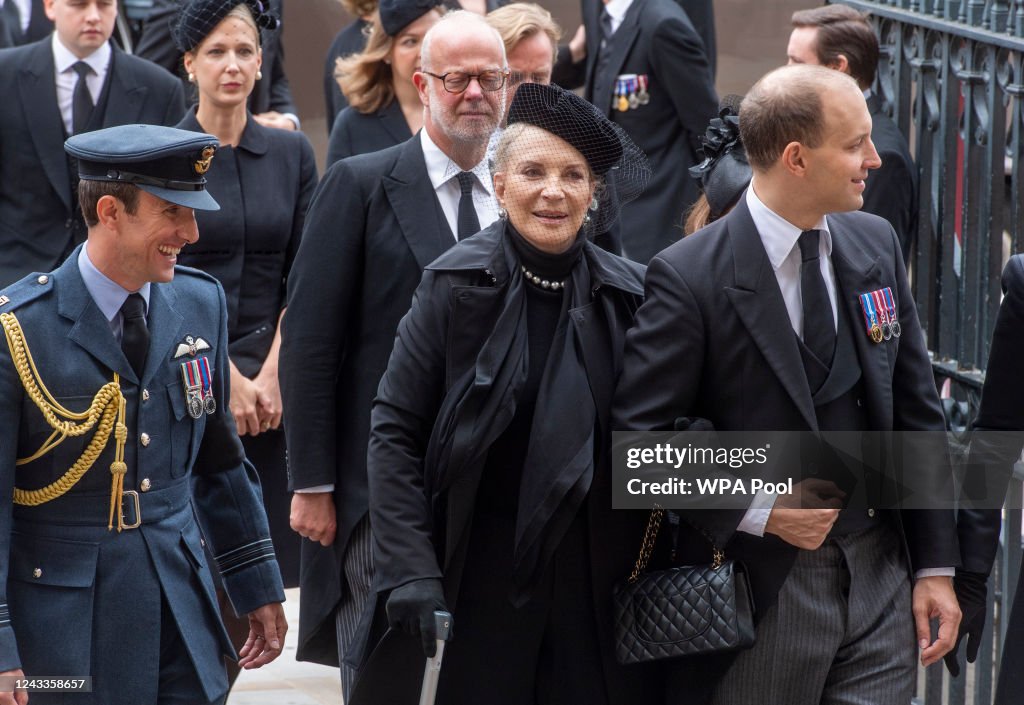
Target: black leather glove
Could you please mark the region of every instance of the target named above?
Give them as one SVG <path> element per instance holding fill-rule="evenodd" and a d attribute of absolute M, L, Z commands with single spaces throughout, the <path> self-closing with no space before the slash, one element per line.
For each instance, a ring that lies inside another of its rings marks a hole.
<path fill-rule="evenodd" d="M 987 600 L 987 582 L 988 576 L 982 573 L 957 569 L 954 581 L 954 587 L 962 614 L 957 640 L 954 647 L 944 658 L 948 670 L 953 677 L 960 676 L 960 665 L 958 659 L 959 648 L 962 640 L 967 636 L 966 661 L 972 663 L 976 660 L 982 639 L 982 634 L 985 624 Z"/>
<path fill-rule="evenodd" d="M 437 635 L 434 615 L 434 611 L 447 611 L 441 580 L 434 578 L 427 578 L 412 581 L 393 590 L 386 601 L 386 610 L 389 626 L 395 629 L 399 629 L 411 635 L 420 637 L 424 654 L 429 658 L 435 656 Z"/>

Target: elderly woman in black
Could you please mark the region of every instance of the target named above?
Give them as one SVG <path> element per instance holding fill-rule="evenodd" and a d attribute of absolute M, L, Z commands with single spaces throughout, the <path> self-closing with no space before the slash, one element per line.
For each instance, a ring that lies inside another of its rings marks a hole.
<path fill-rule="evenodd" d="M 281 399 L 276 373 L 280 343 L 279 321 L 284 311 L 285 282 L 301 236 L 306 209 L 318 178 L 311 144 L 302 133 L 267 128 L 254 121 L 245 104 L 261 71 L 260 29 L 273 31 L 277 19 L 264 11 L 260 0 L 191 0 L 183 8 L 173 33 L 190 79 L 198 88 L 198 105 L 178 124 L 178 128 L 214 134 L 222 145 L 206 177 L 208 190 L 217 198 L 222 210 L 196 213 L 200 240 L 181 251 L 177 262 L 207 271 L 222 283 L 227 298 L 230 369 L 230 404 L 246 453 L 259 473 L 273 541 L 286 586 L 297 586 L 300 538 L 290 528 Z M 229 608 L 224 610 L 229 630 L 234 632 Z"/>
<path fill-rule="evenodd" d="M 554 85 L 524 84 L 517 92 L 492 166 L 495 192 L 506 217 L 460 243 L 428 267 L 401 327 L 373 409 L 368 464 L 377 589 L 391 626 L 420 638 L 387 637 L 434 652 L 433 610 L 447 607 L 453 611 L 456 637 L 446 652 L 437 703 L 509 704 L 646 702 L 644 672 L 616 667 L 612 653 L 611 586 L 630 570 L 646 515 L 611 511 L 608 411 L 626 331 L 642 298 L 643 268 L 592 246 L 587 231 L 601 228 L 617 204 L 602 198 L 601 179 L 616 166 L 619 204 L 642 188 L 648 175 L 645 160 L 628 139 L 590 104 Z M 393 701 L 398 662 L 382 642 L 361 673 L 353 703 Z"/>

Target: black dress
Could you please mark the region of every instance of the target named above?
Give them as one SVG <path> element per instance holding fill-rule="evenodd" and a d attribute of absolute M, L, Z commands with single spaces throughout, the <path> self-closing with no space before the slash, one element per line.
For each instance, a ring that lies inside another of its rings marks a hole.
<path fill-rule="evenodd" d="M 207 189 L 221 205 L 220 211 L 196 211 L 200 239 L 179 254 L 179 263 L 206 271 L 217 278 L 225 289 L 228 313 L 229 354 L 239 371 L 250 379 L 258 374 L 268 353 L 285 300 L 285 282 L 300 241 L 306 208 L 318 180 L 312 148 L 304 134 L 262 127 L 250 117 L 237 147 L 221 146 L 207 175 Z M 298 586 L 300 537 L 289 526 L 290 496 L 287 485 L 284 430 L 272 430 L 256 436 L 242 437 L 247 456 L 259 472 L 271 533 L 286 587 Z M 204 131 L 191 110 L 177 127 L 194 131 Z"/>

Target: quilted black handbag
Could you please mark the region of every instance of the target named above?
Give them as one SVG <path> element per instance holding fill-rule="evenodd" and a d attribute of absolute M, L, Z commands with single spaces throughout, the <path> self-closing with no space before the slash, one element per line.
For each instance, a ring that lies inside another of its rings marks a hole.
<path fill-rule="evenodd" d="M 654 508 L 650 517 L 639 557 L 631 575 L 614 589 L 616 656 L 619 663 L 628 664 L 683 656 L 727 652 L 751 647 L 755 640 L 753 619 L 754 609 L 747 575 L 742 564 L 725 558 L 723 552 L 714 546 L 713 562 L 708 565 L 683 566 L 648 573 L 644 572 L 654 546 L 664 512 L 661 508 Z"/>

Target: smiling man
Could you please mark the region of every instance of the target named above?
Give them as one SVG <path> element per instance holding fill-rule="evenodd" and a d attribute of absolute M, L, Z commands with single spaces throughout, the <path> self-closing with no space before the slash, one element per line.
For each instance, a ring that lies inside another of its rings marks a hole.
<path fill-rule="evenodd" d="M 26 278 L 0 292 L 0 318 L 8 343 L 0 347 L 0 597 L 0 676 L 91 678 L 91 694 L 75 701 L 108 705 L 196 705 L 222 702 L 228 686 L 222 658 L 238 658 L 220 620 L 207 554 L 213 556 L 236 613 L 248 615 L 250 631 L 240 654 L 242 668 L 258 668 L 280 656 L 287 627 L 281 605 L 284 595 L 255 471 L 245 458 L 227 402 L 227 317 L 223 290 L 211 276 L 175 265 L 180 250 L 199 239 L 193 210 L 220 207 L 205 190 L 205 177 L 218 143 L 213 136 L 159 126 L 127 125 L 76 136 L 67 141 L 67 153 L 78 160 L 80 200 L 89 230 L 87 241 L 55 272 Z M 0 705 L 65 702 L 63 694 L 7 692 L 0 682 Z"/>
<path fill-rule="evenodd" d="M 292 489 L 291 526 L 310 542 L 303 542 L 299 658 L 332 664 L 346 658 L 369 592 L 372 569 L 369 534 L 366 465 L 371 404 L 390 355 L 400 318 L 407 312 L 424 268 L 456 242 L 492 223 L 499 215 L 485 155 L 489 138 L 501 119 L 507 70 L 502 38 L 483 18 L 462 10 L 446 15 L 426 33 L 421 48 L 421 70 L 413 76 L 424 110 L 424 128 L 408 141 L 384 150 L 340 160 L 328 169 L 309 207 L 301 245 L 289 277 L 288 309 L 282 325 L 281 378 Z M 354 672 L 343 666 L 342 677 L 346 699 L 354 681 Z M 397 0 L 413 6 L 419 0 Z"/>
<path fill-rule="evenodd" d="M 181 85 L 171 74 L 141 59 L 127 55 L 108 41 L 117 19 L 116 0 L 45 0 L 45 11 L 56 27 L 51 37 L 0 54 L 0 93 L 8 98 L 8 107 L 0 112 L 0 244 L 0 286 L 9 284 L 32 272 L 46 272 L 57 266 L 85 238 L 86 228 L 77 204 L 77 177 L 61 146 L 69 135 L 127 123 L 176 124 L 185 110 Z"/>
<path fill-rule="evenodd" d="M 615 396 L 613 429 L 641 431 L 672 430 L 679 417 L 704 418 L 721 431 L 819 432 L 944 431 L 944 422 L 923 337 L 893 227 L 878 217 L 860 212 L 867 175 L 879 166 L 867 105 L 856 83 L 842 73 L 816 66 L 789 66 L 766 75 L 749 91 L 740 108 L 740 131 L 753 173 L 752 183 L 731 213 L 654 257 L 646 275 L 646 299 L 627 338 L 623 372 Z M 746 509 L 686 511 L 678 542 L 682 560 L 706 561 L 707 535 L 732 558 L 746 563 L 757 611 L 756 644 L 737 654 L 680 660 L 674 670 L 674 687 L 694 702 L 703 702 L 696 688 L 714 705 L 757 702 L 815 705 L 822 703 L 906 703 L 913 694 L 917 648 L 924 665 L 934 663 L 953 646 L 960 615 L 950 579 L 960 558 L 952 512 L 856 506 L 804 508 L 762 493 Z M 859 295 L 888 291 L 903 334 L 875 340 L 864 327 Z M 948 466 L 936 461 L 927 479 L 938 486 L 949 477 Z M 939 618 L 938 638 L 931 638 L 928 617 Z M 814 475 L 814 465 L 786 470 Z M 895 481 L 886 474 L 879 483 L 888 489 Z"/>

